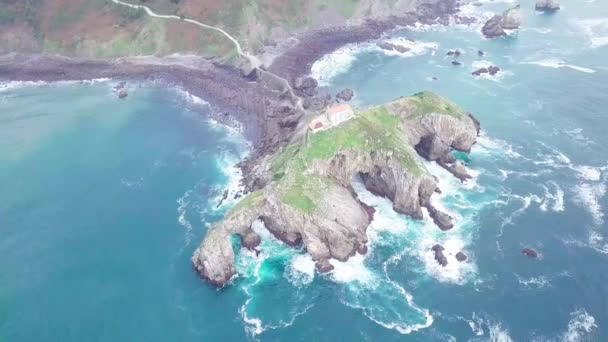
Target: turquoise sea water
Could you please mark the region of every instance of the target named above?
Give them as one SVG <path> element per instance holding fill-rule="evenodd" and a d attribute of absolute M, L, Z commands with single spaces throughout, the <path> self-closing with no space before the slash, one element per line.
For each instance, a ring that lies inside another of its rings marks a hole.
<path fill-rule="evenodd" d="M 317 341 L 603 341 L 608 339 L 608 229 L 606 222 L 608 167 L 608 98 L 608 44 L 608 6 L 598 1 L 563 1 L 563 10 L 551 16 L 535 14 L 532 1 L 521 1 L 526 23 L 516 36 L 491 41 L 481 38 L 477 27 L 432 27 L 400 31 L 388 37 L 415 48 L 407 55 L 387 55 L 370 44 L 346 47 L 318 62 L 312 70 L 330 92 L 353 87 L 357 106 L 372 105 L 427 89 L 448 97 L 476 115 L 482 123 L 483 133 L 470 156 L 461 156 L 477 178 L 462 185 L 435 165 L 427 164 L 445 192 L 436 202 L 457 217 L 456 229 L 443 233 L 428 221 L 416 222 L 393 212 L 388 201 L 374 197 L 355 182 L 362 199 L 377 208 L 377 216 L 368 231 L 372 248 L 367 256 L 336 264 L 335 272 L 322 276 L 315 274 L 312 261 L 301 251 L 286 247 L 265 233 L 260 257 L 241 250 L 237 265 L 240 275 L 231 287 L 218 291 L 200 281 L 191 268 L 189 258 L 207 229 L 207 224 L 221 218 L 224 208 L 214 209 L 224 187 L 231 181 L 229 166 L 246 151 L 239 137 L 205 119 L 206 107 L 180 92 L 149 85 L 134 86 L 127 101 L 118 101 L 111 90 L 114 81 L 83 85 L 26 86 L 0 90 L 0 341 L 213 341 L 218 340 Z M 429 248 L 439 242 L 452 254 L 463 249 L 471 259 L 460 265 L 451 257 L 447 268 L 438 267 Z M 477 79 L 469 73 L 486 64 L 498 65 L 503 71 L 495 78 Z M 468 8 L 478 14 L 505 9 L 513 4 L 498 1 Z M 447 50 L 461 49 L 463 66 L 453 67 Z M 522 247 L 534 247 L 541 255 L 537 261 L 521 256 Z"/>

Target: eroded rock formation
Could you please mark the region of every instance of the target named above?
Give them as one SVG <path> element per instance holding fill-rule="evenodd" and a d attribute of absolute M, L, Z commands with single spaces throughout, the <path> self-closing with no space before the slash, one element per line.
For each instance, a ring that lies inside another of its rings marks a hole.
<path fill-rule="evenodd" d="M 252 223 L 261 219 L 265 228 L 278 239 L 291 246 L 302 245 L 315 262 L 318 272 L 332 271 L 331 258 L 345 261 L 357 253 L 367 254 L 367 239 L 366 230 L 373 218 L 374 210 L 358 200 L 351 184 L 354 177 L 360 177 L 367 190 L 391 200 L 395 211 L 423 220 L 423 207 L 427 208 L 434 222 L 443 230 L 453 227 L 452 218 L 432 205 L 432 195 L 438 191 L 436 180 L 425 168 L 420 157 L 437 162 L 448 169 L 455 163 L 451 150 L 468 152 L 476 140 L 480 124 L 470 115 L 449 101 L 431 93 L 420 93 L 413 96 L 400 98 L 384 105 L 359 112 L 355 118 L 331 129 L 308 135 L 304 141 L 288 145 L 274 155 L 266 157 L 252 172 L 259 178 L 260 189 L 248 195 L 228 213 L 225 219 L 212 227 L 192 258 L 195 269 L 211 283 L 220 286 L 225 285 L 236 273 L 233 240 L 240 237 L 244 247 L 254 249 L 259 245 L 259 236 L 251 229 Z"/>
<path fill-rule="evenodd" d="M 522 23 L 522 17 L 520 5 L 519 5 L 507 10 L 501 14 L 494 15 L 490 20 L 488 20 L 482 28 L 482 32 L 486 38 L 494 38 L 506 35 L 506 30 L 514 30 L 519 28 Z"/>
<path fill-rule="evenodd" d="M 556 11 L 560 9 L 560 5 L 558 1 L 554 0 L 540 0 L 535 3 L 535 8 L 537 11 L 548 12 L 552 12 Z"/>

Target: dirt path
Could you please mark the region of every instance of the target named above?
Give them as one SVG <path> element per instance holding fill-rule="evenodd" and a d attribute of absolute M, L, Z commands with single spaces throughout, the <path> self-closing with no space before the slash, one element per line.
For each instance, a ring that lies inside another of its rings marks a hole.
<path fill-rule="evenodd" d="M 190 23 L 206 29 L 213 30 L 219 32 L 233 43 L 237 51 L 238 55 L 247 60 L 253 68 L 257 69 L 259 73 L 262 73 L 273 78 L 281 83 L 288 91 L 293 101 L 292 101 L 298 110 L 304 111 L 302 105 L 302 100 L 297 96 L 295 94 L 289 82 L 285 79 L 273 73 L 261 68 L 262 63 L 257 57 L 244 52 L 240 44 L 236 39 L 223 29 L 200 22 L 195 20 L 174 15 L 164 15 L 153 12 L 149 7 L 142 5 L 137 5 L 128 3 L 118 0 L 112 0 L 114 3 L 136 9 L 142 9 L 150 16 L 158 18 L 178 20 Z"/>

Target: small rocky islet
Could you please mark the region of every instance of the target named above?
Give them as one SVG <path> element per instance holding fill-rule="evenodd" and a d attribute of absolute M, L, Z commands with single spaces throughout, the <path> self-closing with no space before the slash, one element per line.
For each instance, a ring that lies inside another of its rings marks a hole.
<path fill-rule="evenodd" d="M 392 200 L 394 211 L 420 220 L 424 217 L 422 208 L 426 208 L 434 223 L 443 231 L 453 228 L 453 218 L 433 206 L 433 194 L 440 192 L 435 177 L 426 170 L 422 159 L 436 162 L 460 179 L 468 179 L 466 168 L 451 155 L 453 150 L 468 152 L 476 141 L 480 128 L 479 123 L 473 116 L 445 98 L 429 92 L 423 92 L 407 97 L 403 97 L 379 106 L 357 111 L 353 118 L 338 125 L 315 133 L 309 132 L 303 140 L 288 145 L 261 160 L 252 171 L 257 179 L 258 189 L 250 193 L 228 212 L 224 220 L 214 224 L 192 258 L 193 266 L 203 278 L 217 286 L 225 286 L 236 273 L 233 237 L 238 237 L 245 248 L 256 249 L 261 241 L 251 225 L 261 219 L 265 228 L 278 239 L 291 246 L 302 246 L 315 262 L 318 272 L 327 272 L 333 269 L 330 259 L 345 261 L 357 253 L 366 254 L 368 241 L 366 231 L 373 218 L 373 210 L 359 200 L 351 185 L 352 178 L 358 176 L 369 191 Z M 433 247 L 440 265 L 447 266 L 447 259 L 441 258 L 443 247 Z M 466 261 L 466 254 L 460 253 L 457 260 Z"/>

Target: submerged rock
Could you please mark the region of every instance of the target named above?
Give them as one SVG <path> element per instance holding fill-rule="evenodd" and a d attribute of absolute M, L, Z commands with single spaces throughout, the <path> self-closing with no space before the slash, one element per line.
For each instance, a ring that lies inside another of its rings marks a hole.
<path fill-rule="evenodd" d="M 128 95 L 128 93 L 126 89 L 120 89 L 118 92 L 118 97 L 121 99 L 123 99 L 127 97 Z"/>
<path fill-rule="evenodd" d="M 336 93 L 336 98 L 345 101 L 349 101 L 353 98 L 354 94 L 354 91 L 348 88 L 347 88 L 345 89 L 344 89 L 337 94 Z"/>
<path fill-rule="evenodd" d="M 456 50 L 452 50 L 448 51 L 447 55 L 450 56 L 455 56 L 453 57 L 457 58 L 461 55 L 461 51 L 457 49 Z"/>
<path fill-rule="evenodd" d="M 530 258 L 536 258 L 538 257 L 538 253 L 533 249 L 531 248 L 527 248 L 522 249 L 522 254 Z"/>
<path fill-rule="evenodd" d="M 461 62 L 457 61 L 452 61 L 451 64 L 455 66 L 461 66 L 462 64 Z"/>
<path fill-rule="evenodd" d="M 438 264 L 444 267 L 447 266 L 448 262 L 443 252 L 445 249 L 444 247 L 438 244 L 435 244 L 431 249 L 434 253 L 434 257 Z"/>
<path fill-rule="evenodd" d="M 472 75 L 476 76 L 480 76 L 482 74 L 489 73 L 489 70 L 487 68 L 483 67 L 484 68 L 481 68 L 472 72 Z"/>
<path fill-rule="evenodd" d="M 552 12 L 556 11 L 560 9 L 560 5 L 558 1 L 554 0 L 540 0 L 536 2 L 535 9 L 538 11 L 548 12 Z"/>
<path fill-rule="evenodd" d="M 482 32 L 486 38 L 494 38 L 506 35 L 505 30 L 511 30 L 518 29 L 522 23 L 522 17 L 520 5 L 518 5 L 513 8 L 507 10 L 498 16 L 498 14 L 488 20 L 482 28 Z"/>
<path fill-rule="evenodd" d="M 478 50 L 478 56 L 484 56 L 485 54 L 486 53 L 481 50 Z"/>

